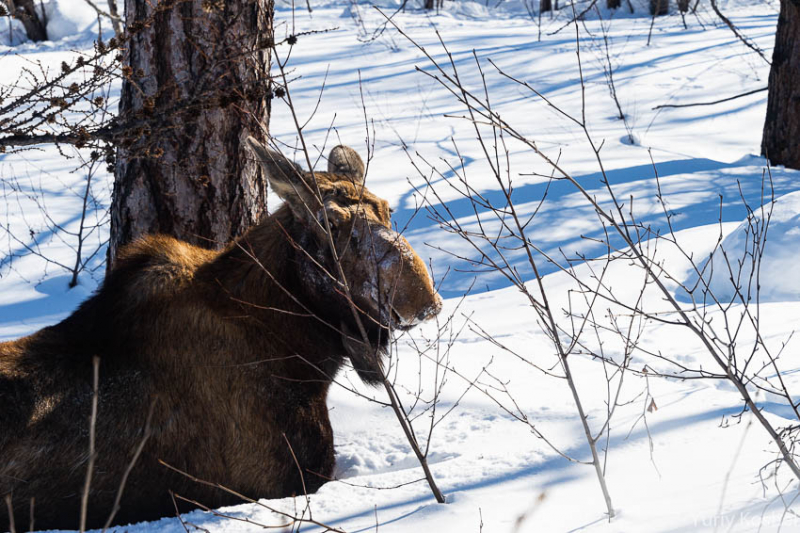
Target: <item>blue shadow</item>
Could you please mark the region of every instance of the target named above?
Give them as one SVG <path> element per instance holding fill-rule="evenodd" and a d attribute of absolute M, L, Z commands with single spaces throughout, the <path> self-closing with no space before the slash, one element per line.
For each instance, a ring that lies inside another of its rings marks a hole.
<path fill-rule="evenodd" d="M 745 203 L 754 208 L 762 204 L 763 186 L 761 168 L 766 168 L 765 161 L 760 157 L 748 156 L 732 164 L 704 158 L 680 159 L 657 164 L 656 168 L 668 208 L 667 214 L 656 202 L 657 192 L 654 167 L 649 164 L 605 171 L 605 175 L 622 205 L 624 214 L 628 218 L 631 198 L 637 225 L 628 229 L 638 233 L 643 240 L 669 231 L 670 224 L 675 231 L 717 223 L 743 220 L 747 214 Z M 540 276 L 557 271 L 568 263 L 574 264 L 603 255 L 608 251 L 602 242 L 607 240 L 613 248 L 623 248 L 624 240 L 609 231 L 609 239 L 593 210 L 566 179 L 515 186 L 509 195 L 521 220 L 526 223 L 525 232 L 529 242 L 543 253 L 536 258 Z M 508 210 L 509 203 L 501 190 L 482 191 L 483 200 L 477 204 L 473 199 L 464 197 L 444 202 L 431 201 L 426 211 L 415 212 L 413 197 L 427 192 L 422 189 L 418 193 L 412 190 L 402 197 L 394 215 L 397 226 L 405 229 L 406 238 L 425 256 L 431 254 L 434 273 L 449 272 L 441 291 L 444 297 L 458 297 L 475 281 L 478 290 L 500 289 L 511 284 L 506 278 L 492 271 L 488 260 L 501 262 L 500 256 L 485 243 L 480 246 L 488 259 L 481 260 L 481 254 L 474 249 L 469 257 L 456 258 L 429 241 L 437 239 L 441 219 L 451 222 L 456 219 L 462 227 L 478 230 L 478 219 L 487 228 L 497 221 L 490 208 Z M 502 245 L 503 256 L 525 281 L 535 278 L 520 240 L 510 239 L 508 230 L 498 233 L 510 243 Z M 797 173 L 791 170 L 771 169 L 775 197 L 798 189 Z M 575 177 L 584 188 L 602 198 L 605 190 L 603 173 L 596 172 Z M 431 183 L 439 192 L 449 189 L 447 182 L 456 179 L 452 170 Z M 536 216 L 528 220 L 546 194 L 546 200 Z M 608 200 L 601 203 L 607 210 L 613 207 Z M 450 242 L 458 243 L 459 237 L 453 236 Z"/>

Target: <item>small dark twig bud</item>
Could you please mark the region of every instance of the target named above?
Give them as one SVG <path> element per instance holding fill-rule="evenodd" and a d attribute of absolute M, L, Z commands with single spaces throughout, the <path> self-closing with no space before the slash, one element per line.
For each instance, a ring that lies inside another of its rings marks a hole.
<path fill-rule="evenodd" d="M 87 143 L 91 140 L 91 136 L 87 130 L 83 126 L 77 131 L 79 139 L 75 144 L 76 148 L 81 148 L 85 147 Z"/>
<path fill-rule="evenodd" d="M 274 93 L 276 98 L 283 98 L 285 95 L 285 91 L 283 88 L 279 87 L 275 89 Z"/>
<path fill-rule="evenodd" d="M 152 97 L 146 97 L 143 103 L 143 109 L 146 114 L 150 114 L 154 111 L 155 107 L 155 99 Z"/>
<path fill-rule="evenodd" d="M 296 35 L 290 35 L 287 39 L 287 43 L 290 45 L 292 45 L 296 44 L 298 39 Z"/>

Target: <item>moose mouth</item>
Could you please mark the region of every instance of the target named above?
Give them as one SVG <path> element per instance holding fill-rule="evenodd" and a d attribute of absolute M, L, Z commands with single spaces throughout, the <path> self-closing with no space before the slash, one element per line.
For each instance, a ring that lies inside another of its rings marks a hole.
<path fill-rule="evenodd" d="M 423 308 L 410 318 L 406 318 L 394 305 L 390 304 L 386 305 L 380 314 L 382 323 L 384 327 L 390 330 L 408 331 L 421 324 L 432 319 L 439 314 L 443 306 L 443 301 L 437 293 L 433 302 Z"/>
<path fill-rule="evenodd" d="M 407 331 L 413 328 L 420 321 L 404 319 L 401 313 L 388 301 L 382 301 L 377 295 L 378 293 L 377 284 L 373 282 L 368 282 L 364 284 L 364 293 L 368 294 L 367 303 L 361 309 L 363 313 L 369 316 L 371 321 L 381 329 L 392 331 L 394 330 Z"/>

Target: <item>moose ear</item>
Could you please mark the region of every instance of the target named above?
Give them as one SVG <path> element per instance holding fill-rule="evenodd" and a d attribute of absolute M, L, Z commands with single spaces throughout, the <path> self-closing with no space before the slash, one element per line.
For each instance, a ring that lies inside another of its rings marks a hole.
<path fill-rule="evenodd" d="M 331 173 L 345 176 L 351 178 L 354 183 L 360 185 L 364 182 L 365 167 L 361 158 L 355 150 L 347 146 L 339 145 L 332 149 L 328 158 L 328 172 Z"/>
<path fill-rule="evenodd" d="M 264 170 L 272 189 L 284 200 L 291 203 L 302 201 L 308 194 L 308 185 L 304 180 L 305 172 L 300 167 L 279 153 L 268 148 L 250 136 L 247 140 L 247 144 Z"/>

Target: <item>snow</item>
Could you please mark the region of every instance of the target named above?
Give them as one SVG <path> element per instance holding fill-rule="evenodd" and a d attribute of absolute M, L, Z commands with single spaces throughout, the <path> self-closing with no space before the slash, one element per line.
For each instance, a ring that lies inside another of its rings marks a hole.
<path fill-rule="evenodd" d="M 784 469 L 776 477 L 760 469 L 776 458 L 776 446 L 724 380 L 679 380 L 629 375 L 611 425 L 606 470 L 610 494 L 619 515 L 609 522 L 593 468 L 564 459 L 517 417 L 523 416 L 560 451 L 583 462 L 590 456 L 568 386 L 536 368 L 551 369 L 558 361 L 526 298 L 500 275 L 476 271 L 446 252 L 469 256 L 469 246 L 416 208 L 423 203 L 425 181 L 414 165 L 434 182 L 454 216 L 471 230 L 478 226 L 468 201 L 446 186 L 450 166 L 465 173 L 476 190 L 495 202 L 501 194 L 460 104 L 429 75 L 435 72 L 423 54 L 390 27 L 368 42 L 385 21 L 368 3 L 320 0 L 309 15 L 301 2 L 294 14 L 287 2 L 276 5 L 277 36 L 312 30 L 329 31 L 299 37 L 290 59 L 292 97 L 313 151 L 325 152 L 341 141 L 363 154 L 375 142 L 366 185 L 391 203 L 398 228 L 433 269 L 446 299 L 441 321 L 453 316 L 440 352 L 450 366 L 440 396 L 430 447 L 430 466 L 449 503 L 437 505 L 422 476 L 393 413 L 342 387 L 333 387 L 328 404 L 336 437 L 337 478 L 309 497 L 313 518 L 348 531 L 557 531 L 659 532 L 800 530 L 800 519 L 783 505 L 799 493 Z M 700 267 L 713 251 L 711 286 L 718 298 L 731 298 L 730 282 L 721 274 L 720 249 L 737 259 L 746 257 L 749 227 L 762 228 L 766 213 L 771 212 L 760 276 L 759 332 L 772 352 L 784 349 L 781 366 L 789 390 L 800 390 L 800 360 L 792 334 L 800 320 L 800 285 L 794 264 L 800 249 L 800 172 L 782 168 L 769 168 L 771 189 L 764 190 L 766 162 L 758 156 L 767 97 L 766 91 L 709 107 L 659 108 L 655 106 L 710 101 L 766 86 L 769 66 L 716 20 L 704 1 L 685 27 L 677 14 L 656 21 L 647 47 L 651 21 L 642 2 L 634 2 L 635 12 L 589 11 L 579 29 L 589 131 L 599 144 L 607 178 L 620 198 L 631 199 L 639 223 L 668 235 L 667 211 L 678 247 L 662 241 L 654 255 L 674 275 L 667 288 L 687 303 L 679 283 L 692 284 L 691 256 Z M 595 157 L 578 127 L 492 67 L 525 81 L 570 114 L 582 113 L 574 25 L 558 31 L 572 15 L 567 9 L 541 18 L 530 17 L 523 1 L 500 2 L 446 2 L 440 14 L 424 14 L 412 2 L 392 19 L 439 62 L 452 67 L 433 29 L 438 29 L 466 86 L 483 92 L 478 57 L 495 110 L 577 179 L 607 209 L 610 205 Z M 92 233 L 90 249 L 101 250 L 71 290 L 67 270 L 30 252 L 25 245 L 64 265 L 73 263 L 85 173 L 51 147 L 0 156 L 0 341 L 27 334 L 67 316 L 100 282 L 107 226 Z M 546 183 L 551 170 L 520 143 L 508 143 L 516 206 L 526 219 L 548 195 L 525 234 L 548 255 L 602 257 L 596 214 L 567 182 Z M 76 49 L 89 49 L 95 27 L 77 0 L 53 2 L 58 42 L 0 47 L 3 83 L 9 83 L 33 59 L 55 68 Z M 425 325 L 398 339 L 392 370 L 404 403 L 410 406 L 421 382 L 423 400 L 431 400 L 437 366 L 408 346 L 436 337 L 436 325 Z M 691 332 L 657 321 L 642 324 L 642 347 L 687 366 L 715 371 L 714 363 Z M 770 56 L 777 17 L 777 2 L 755 5 L 733 0 L 719 3 L 726 15 Z M 571 363 L 593 431 L 606 420 L 606 367 L 592 358 L 575 354 Z M 607 283 L 625 303 L 637 300 L 643 273 L 624 261 L 614 261 L 606 274 Z M 577 285 L 570 275 L 543 261 L 543 282 L 557 309 L 567 308 Z M 762 392 L 755 397 L 766 418 L 779 427 L 797 423 L 784 399 Z M 209 531 L 254 531 L 260 528 L 195 510 L 183 519 Z M 297 143 L 292 118 L 284 103 L 275 100 L 270 132 L 284 143 Z M 607 28 L 616 89 L 628 126 L 621 121 L 606 84 L 602 26 Z M 244 504 L 220 512 L 266 524 L 279 524 L 281 519 L 260 505 Z M 180 532 L 184 529 L 174 517 L 123 528 L 130 533 Z M 605 333 L 589 343 L 619 360 L 627 347 L 619 337 Z M 94 193 L 98 211 L 107 209 L 111 176 L 101 170 Z M 631 368 L 677 371 L 662 360 L 637 352 Z M 383 398 L 382 391 L 367 388 L 346 372 L 337 381 L 368 397 Z M 508 258 L 529 284 L 536 283 L 523 254 L 510 253 Z M 424 401 L 415 406 L 415 428 L 425 437 L 430 421 Z M 662 295 L 648 289 L 641 304 L 672 314 Z M 706 311 L 716 324 L 743 310 L 736 302 L 728 311 L 710 305 Z M 307 505 L 303 497 L 261 503 L 292 512 Z M 745 351 L 753 346 L 753 332 L 744 327 L 736 346 Z M 575 266 L 578 279 L 591 280 L 594 263 Z M 484 339 L 483 330 L 528 363 Z M 399 8 L 399 1 L 379 3 L 388 14 Z M 480 374 L 483 390 L 468 385 Z"/>
<path fill-rule="evenodd" d="M 98 15 L 96 10 L 84 0 L 48 0 L 35 3 L 38 13 L 44 11 L 49 42 L 74 41 L 77 36 L 96 38 L 98 33 Z M 0 29 L 0 44 L 13 47 L 28 41 L 24 28 L 19 20 L 3 17 Z M 113 29 L 108 19 L 102 19 L 100 26 L 105 40 L 113 36 Z M 107 2 L 97 2 L 98 7 L 107 11 Z M 119 7 L 122 2 L 118 2 L 118 11 L 123 12 Z M 9 30 L 12 37 L 9 43 Z"/>
<path fill-rule="evenodd" d="M 684 282 L 685 287 L 698 287 L 707 300 L 714 298 L 725 303 L 756 297 L 756 285 L 760 288 L 757 295 L 760 302 L 800 301 L 800 279 L 790 274 L 795 271 L 800 260 L 800 192 L 786 194 L 755 209 L 735 230 L 729 233 L 707 261 Z"/>
<path fill-rule="evenodd" d="M 83 33 L 97 33 L 97 27 L 98 17 L 97 13 L 88 3 L 77 0 L 66 2 L 51 0 L 44 5 L 47 16 L 47 29 L 49 41 L 59 41 Z M 113 36 L 110 22 L 106 19 L 102 21 L 104 38 L 108 39 L 111 35 L 104 35 L 110 32 Z M 105 3 L 97 2 L 103 9 L 107 9 Z"/>
<path fill-rule="evenodd" d="M 0 44 L 13 47 L 26 41 L 27 37 L 25 30 L 22 24 L 19 20 L 6 18 L 0 26 Z"/>

